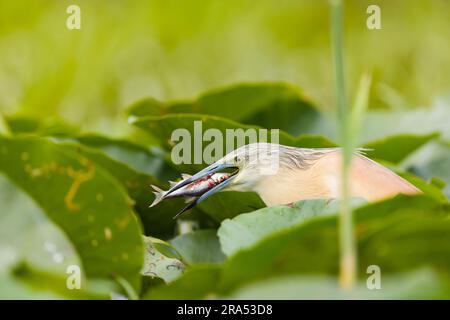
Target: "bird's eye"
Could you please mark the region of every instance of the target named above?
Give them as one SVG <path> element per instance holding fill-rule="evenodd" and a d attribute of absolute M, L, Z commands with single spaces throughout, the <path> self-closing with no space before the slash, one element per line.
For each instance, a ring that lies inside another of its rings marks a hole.
<path fill-rule="evenodd" d="M 237 164 L 238 164 L 242 162 L 242 157 L 238 156 L 235 156 L 234 162 Z"/>

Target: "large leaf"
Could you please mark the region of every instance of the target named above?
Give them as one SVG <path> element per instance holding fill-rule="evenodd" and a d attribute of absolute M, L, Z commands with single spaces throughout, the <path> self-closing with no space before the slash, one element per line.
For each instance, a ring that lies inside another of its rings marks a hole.
<path fill-rule="evenodd" d="M 161 186 L 158 178 L 165 181 L 175 179 L 178 175 L 167 163 L 164 159 L 164 153 L 155 149 L 148 149 L 124 139 L 114 139 L 96 134 L 88 134 L 80 135 L 67 133 L 62 139 L 59 134 L 58 141 L 78 142 L 78 144 L 72 143 L 65 143 L 64 147 L 81 154 L 105 168 L 120 182 L 124 185 L 135 204 L 135 208 L 143 221 L 146 235 L 150 233 L 156 236 L 166 238 L 172 237 L 175 229 L 175 221 L 171 218 L 184 206 L 180 201 L 164 203 L 154 208 L 148 208 L 153 198 L 150 186 L 152 184 Z M 9 119 L 17 134 L 52 135 L 47 131 L 41 128 L 47 128 L 44 122 L 34 118 L 22 117 L 17 117 Z"/>
<path fill-rule="evenodd" d="M 16 281 L 15 283 L 7 283 L 8 287 L 4 289 L 20 289 L 14 293 L 9 291 L 5 296 L 9 298 L 24 299 L 29 299 L 32 297 L 35 299 L 41 298 L 66 299 L 110 299 L 114 294 L 118 294 L 118 284 L 110 281 L 94 280 L 90 280 L 86 285 L 86 280 L 83 280 L 81 288 L 76 290 L 67 290 L 67 274 L 56 274 L 47 270 L 38 269 L 33 266 L 26 263 L 21 263 L 15 267 L 12 273 Z M 19 280 L 23 287 L 18 287 L 17 283 Z M 45 294 L 51 294 L 51 296 L 45 296 Z M 5 279 L 7 281 L 12 279 Z"/>
<path fill-rule="evenodd" d="M 385 137 L 385 138 L 370 142 L 364 145 L 364 148 L 370 149 L 367 153 L 371 158 L 383 160 L 393 163 L 398 163 L 405 159 L 408 156 L 430 141 L 439 137 L 439 133 L 432 133 L 427 135 L 422 135 L 402 134 Z"/>
<path fill-rule="evenodd" d="M 39 207 L 24 193 L 2 175 L 0 175 L 0 202 L 2 206 L 0 213 L 0 283 L 0 299 L 22 299 L 75 298 L 78 290 L 67 290 L 65 285 L 66 277 L 66 268 L 70 265 L 81 265 L 80 261 L 73 246 L 62 231 L 48 219 Z M 44 270 L 48 276 L 62 281 L 47 282 L 46 288 L 34 288 L 30 285 L 29 276 L 30 272 L 24 272 L 24 265 L 32 265 L 34 270 Z M 90 285 L 83 276 L 81 283 L 83 292 Z"/>
<path fill-rule="evenodd" d="M 362 126 L 361 137 L 361 142 L 365 143 L 391 135 L 404 134 L 410 134 L 425 135 L 440 132 L 443 139 L 450 140 L 450 128 L 448 125 L 448 120 L 450 116 L 450 109 L 447 102 L 438 103 L 431 107 L 405 110 L 389 111 L 384 111 L 380 110 L 368 112 Z"/>
<path fill-rule="evenodd" d="M 249 247 L 265 237 L 276 231 L 294 227 L 307 219 L 320 215 L 336 214 L 339 208 L 339 201 L 334 200 L 316 199 L 296 202 L 291 206 L 278 206 L 260 209 L 250 213 L 240 215 L 231 220 L 228 219 L 223 221 L 218 231 L 218 234 L 223 251 L 229 256 L 244 248 Z M 355 203 L 361 203 L 360 199 L 355 199 Z"/>
<path fill-rule="evenodd" d="M 129 115 L 138 117 L 147 116 L 158 116 L 170 113 L 193 113 L 217 116 L 244 123 L 257 125 L 269 128 L 278 128 L 295 135 L 303 133 L 314 133 L 318 131 L 317 127 L 323 125 L 324 119 L 307 98 L 296 88 L 290 85 L 281 83 L 262 83 L 260 84 L 242 84 L 220 89 L 213 90 L 202 95 L 197 99 L 193 101 L 163 103 L 151 98 L 139 101 L 129 109 Z"/>
<path fill-rule="evenodd" d="M 170 241 L 170 242 L 180 254 L 185 262 L 189 264 L 208 263 L 216 263 L 223 262 L 226 258 L 221 249 L 220 243 L 215 230 L 209 229 L 211 230 L 198 230 L 193 232 L 180 235 Z"/>
<path fill-rule="evenodd" d="M 2 209 L 0 212 L 0 243 L 1 251 L 5 253 L 10 252 L 12 260 L 9 263 L 7 258 L 1 262 L 0 270 L 5 270 L 10 269 L 13 265 L 22 261 L 31 264 L 37 268 L 43 269 L 60 274 L 65 274 L 67 265 L 74 264 L 80 265 L 80 261 L 73 246 L 65 234 L 47 218 L 44 212 L 24 193 L 3 175 L 0 175 L 0 203 L 2 203 Z"/>
<path fill-rule="evenodd" d="M 399 196 L 390 200 L 361 207 L 355 211 L 359 258 L 359 268 L 362 273 L 368 266 L 374 264 L 380 266 L 383 273 L 399 272 L 424 265 L 432 265 L 446 270 L 450 259 L 450 220 L 444 218 L 449 216 L 450 209 L 425 196 L 410 197 Z M 240 251 L 228 261 L 224 269 L 222 284 L 222 289 L 226 291 L 245 282 L 281 274 L 304 273 L 326 273 L 337 274 L 338 269 L 337 224 L 337 216 L 333 215 L 311 219 L 296 227 L 276 233 L 259 242 L 251 248 Z"/>
<path fill-rule="evenodd" d="M 444 279 L 430 269 L 422 269 L 416 271 L 390 275 L 386 276 L 381 275 L 380 288 L 370 290 L 364 280 L 360 282 L 351 290 L 341 288 L 336 278 L 323 276 L 288 276 L 271 279 L 246 286 L 238 290 L 225 298 L 232 299 L 243 300 L 263 299 L 267 300 L 274 299 L 299 299 L 303 300 L 308 299 L 350 299 L 354 300 L 379 299 L 448 299 L 450 296 L 450 289 L 449 285 L 445 283 Z M 366 274 L 367 279 L 371 274 Z"/>
<path fill-rule="evenodd" d="M 443 180 L 446 184 L 444 187 L 444 191 L 449 198 L 450 196 L 450 166 L 448 165 L 450 162 L 450 145 L 445 143 L 436 141 L 431 143 L 406 160 L 402 165 L 402 167 L 409 170 L 420 177 L 429 180 L 435 177 Z"/>
<path fill-rule="evenodd" d="M 165 156 L 164 152 L 156 147 L 147 148 L 123 138 L 112 138 L 97 134 L 92 133 L 84 134 L 79 134 L 76 129 L 61 120 L 51 119 L 40 119 L 32 117 L 22 116 L 8 117 L 8 123 L 13 133 L 21 135 L 28 134 L 28 135 L 49 136 L 56 137 L 60 140 L 76 141 L 90 147 L 102 150 L 106 154 L 113 159 L 126 164 L 136 171 L 149 174 L 159 179 L 166 180 L 175 178 L 176 174 L 167 163 L 164 158 Z"/>
<path fill-rule="evenodd" d="M 11 116 L 7 118 L 7 122 L 10 129 L 13 134 L 18 134 L 22 135 L 29 134 L 36 134 L 44 136 L 72 136 L 77 133 L 79 129 L 75 126 L 68 123 L 61 119 L 55 118 L 44 118 L 40 119 L 35 117 L 16 115 L 18 116 Z"/>
<path fill-rule="evenodd" d="M 437 201 L 444 204 L 448 203 L 449 201 L 447 197 L 443 192 L 440 187 L 438 187 L 432 182 L 434 181 L 427 182 L 416 176 L 410 173 L 402 171 L 393 170 L 403 178 L 410 182 L 422 191 L 423 193 Z"/>
<path fill-rule="evenodd" d="M 12 139 L 0 138 L 0 170 L 17 185 L 32 197 L 43 210 L 67 235 L 76 248 L 88 277 L 95 278 L 109 278 L 115 275 L 124 278 L 136 288 L 140 287 L 138 274 L 143 262 L 143 244 L 140 235 L 140 227 L 131 207 L 131 203 L 124 188 L 104 169 L 84 156 L 63 148 L 49 140 L 34 138 L 22 138 Z"/>
<path fill-rule="evenodd" d="M 198 206 L 201 210 L 207 214 L 215 221 L 219 223 L 224 220 L 233 218 L 242 213 L 251 211 L 265 207 L 265 204 L 257 194 L 252 192 L 244 192 L 225 191 L 216 194 L 202 202 Z"/>
<path fill-rule="evenodd" d="M 103 136 L 95 134 L 89 134 L 87 135 L 83 135 L 75 136 L 75 140 L 87 146 L 98 149 L 102 151 L 111 158 L 127 165 L 134 171 L 150 175 L 160 180 L 169 180 L 177 178 L 177 173 L 167 164 L 164 158 L 164 153 L 155 148 L 147 148 L 124 139 L 113 139 Z"/>

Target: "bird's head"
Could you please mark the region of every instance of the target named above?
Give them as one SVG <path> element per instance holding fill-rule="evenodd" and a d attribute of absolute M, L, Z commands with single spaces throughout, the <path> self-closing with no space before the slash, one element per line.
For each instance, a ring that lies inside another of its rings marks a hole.
<path fill-rule="evenodd" d="M 267 143 L 253 143 L 241 147 L 231 152 L 211 166 L 217 165 L 233 170 L 228 183 L 225 187 L 229 190 L 240 191 L 252 191 L 257 184 L 266 176 L 276 174 L 279 167 L 280 145 Z"/>
<path fill-rule="evenodd" d="M 183 181 L 168 190 L 167 195 L 180 188 L 207 176 L 219 172 L 229 172 L 230 176 L 200 196 L 190 208 L 217 192 L 225 189 L 237 191 L 251 191 L 255 185 L 265 176 L 276 173 L 278 169 L 280 150 L 280 145 L 267 143 L 253 143 L 241 147 L 229 153 L 224 157 Z"/>

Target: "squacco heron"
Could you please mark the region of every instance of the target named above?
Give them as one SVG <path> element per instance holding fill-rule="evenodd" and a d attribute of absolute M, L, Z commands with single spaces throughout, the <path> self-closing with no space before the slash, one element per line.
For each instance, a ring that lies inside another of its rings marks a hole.
<path fill-rule="evenodd" d="M 221 159 L 197 173 L 173 186 L 165 193 L 168 195 L 185 186 L 216 173 L 227 170 L 231 171 L 228 177 L 201 195 L 184 208 L 180 214 L 194 206 L 220 190 L 245 191 L 252 191 L 257 193 L 267 206 L 291 204 L 296 201 L 307 199 L 326 198 L 339 198 L 341 194 L 341 167 L 342 156 L 340 148 L 324 148 L 318 149 L 298 148 L 268 143 L 253 143 L 239 148 L 231 152 Z M 398 194 L 413 194 L 420 193 L 419 189 L 387 168 L 368 158 L 359 152 L 354 152 L 349 173 L 349 187 L 351 196 L 365 199 L 370 202 L 392 197 Z"/>

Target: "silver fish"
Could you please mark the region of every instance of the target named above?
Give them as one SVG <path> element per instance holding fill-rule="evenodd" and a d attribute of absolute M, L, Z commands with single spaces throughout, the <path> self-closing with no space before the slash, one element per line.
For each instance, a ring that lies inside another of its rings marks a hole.
<path fill-rule="evenodd" d="M 183 197 L 185 198 L 186 203 L 190 202 L 215 186 L 228 178 L 230 174 L 224 173 L 214 173 L 187 185 L 167 195 L 167 191 L 163 190 L 156 186 L 152 185 L 150 186 L 154 189 L 155 198 L 153 202 L 150 206 L 151 208 L 163 200 L 172 198 Z M 191 176 L 186 174 L 182 174 L 183 180 L 179 182 L 175 182 L 169 181 L 171 187 L 189 178 Z"/>

